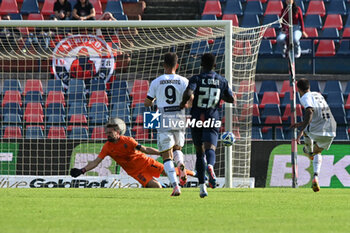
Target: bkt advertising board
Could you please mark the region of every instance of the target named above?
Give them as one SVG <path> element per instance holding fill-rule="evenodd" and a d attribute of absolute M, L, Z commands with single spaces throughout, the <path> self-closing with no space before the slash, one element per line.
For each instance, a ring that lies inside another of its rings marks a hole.
<path fill-rule="evenodd" d="M 337 145 L 333 144 L 328 151 L 323 151 L 322 156 L 322 164 L 319 176 L 319 183 L 322 188 L 350 188 L 350 145 Z M 269 160 L 268 171 L 266 183 L 266 187 L 291 187 L 292 183 L 292 174 L 290 150 L 290 145 L 286 144 L 277 146 L 271 152 Z M 313 174 L 313 166 L 312 161 L 305 155 L 301 155 L 303 145 L 298 145 L 298 152 L 297 162 L 298 166 L 298 183 L 299 187 L 311 187 L 311 182 Z"/>

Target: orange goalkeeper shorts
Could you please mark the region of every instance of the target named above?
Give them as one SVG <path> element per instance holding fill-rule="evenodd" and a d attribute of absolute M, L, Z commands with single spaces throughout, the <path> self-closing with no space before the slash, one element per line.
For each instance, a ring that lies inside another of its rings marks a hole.
<path fill-rule="evenodd" d="M 153 161 L 146 167 L 139 172 L 132 175 L 129 176 L 131 176 L 135 179 L 145 188 L 149 181 L 150 181 L 154 178 L 158 178 L 162 172 L 163 172 L 164 168 L 163 164 L 153 159 Z"/>

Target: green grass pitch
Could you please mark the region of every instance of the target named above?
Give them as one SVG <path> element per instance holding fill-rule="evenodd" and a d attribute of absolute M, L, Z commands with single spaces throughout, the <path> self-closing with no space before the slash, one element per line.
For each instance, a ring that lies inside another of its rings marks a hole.
<path fill-rule="evenodd" d="M 82 232 L 105 232 L 179 232 L 183 233 L 202 232 L 266 232 L 270 233 L 279 232 L 306 232 L 310 233 L 333 232 L 349 232 L 350 226 L 350 189 L 321 189 L 320 193 L 315 193 L 310 189 L 301 188 L 297 189 L 288 188 L 282 189 L 277 188 L 235 189 L 209 189 L 209 196 L 203 199 L 199 198 L 199 190 L 193 188 L 183 189 L 182 195 L 178 197 L 170 197 L 171 189 L 44 189 L 0 189 L 0 233 L 25 232 L 37 233 L 42 232 L 73 233 Z"/>

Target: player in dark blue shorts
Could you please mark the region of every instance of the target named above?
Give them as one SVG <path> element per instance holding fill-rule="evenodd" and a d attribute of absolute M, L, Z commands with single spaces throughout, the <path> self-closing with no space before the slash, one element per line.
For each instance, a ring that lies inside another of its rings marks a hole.
<path fill-rule="evenodd" d="M 220 121 L 218 109 L 220 100 L 230 103 L 234 103 L 234 96 L 230 88 L 226 79 L 212 70 L 215 68 L 215 55 L 208 53 L 203 55 L 201 61 L 202 73 L 194 76 L 189 79 L 189 83 L 183 95 L 183 99 L 179 107 L 183 108 L 192 95 L 194 95 L 191 111 L 191 121 L 195 120 L 196 124 L 191 126 L 192 139 L 196 149 L 196 167 L 200 188 L 200 197 L 204 198 L 207 194 L 205 183 L 205 170 L 207 170 L 209 178 L 209 187 L 216 188 L 216 177 L 214 172 L 215 156 L 216 158 L 215 151 L 217 145 L 219 129 L 218 125 L 216 123 Z M 202 121 L 204 124 L 198 124 L 198 121 Z M 206 165 L 204 157 L 206 157 L 207 165 Z"/>

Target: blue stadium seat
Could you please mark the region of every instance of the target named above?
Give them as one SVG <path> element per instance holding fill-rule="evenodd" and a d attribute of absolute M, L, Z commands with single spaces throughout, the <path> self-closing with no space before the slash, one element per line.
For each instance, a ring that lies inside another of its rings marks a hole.
<path fill-rule="evenodd" d="M 78 92 L 74 93 L 69 93 L 67 94 L 68 98 L 67 103 L 68 101 L 68 105 L 72 105 L 74 103 L 79 103 L 81 105 L 86 105 L 87 103 L 87 101 L 86 96 L 84 92 Z"/>
<path fill-rule="evenodd" d="M 244 11 L 244 15 L 250 14 L 254 15 L 258 15 L 262 16 L 264 13 L 263 7 L 261 2 L 259 1 L 249 1 L 246 3 L 246 7 Z"/>
<path fill-rule="evenodd" d="M 104 80 L 99 78 L 95 79 L 92 79 L 90 85 L 90 93 L 92 93 L 94 91 L 105 91 L 106 89 L 106 85 Z"/>
<path fill-rule="evenodd" d="M 347 14 L 346 5 L 344 1 L 345 0 L 331 0 L 326 9 L 327 10 L 327 14 L 338 14 L 345 15 Z"/>
<path fill-rule="evenodd" d="M 347 81 L 347 83 L 343 94 L 344 96 L 344 98 L 348 98 L 348 96 L 350 93 L 350 81 Z"/>
<path fill-rule="evenodd" d="M 195 56 L 199 55 L 203 55 L 205 53 L 209 52 L 209 45 L 206 39 L 201 41 L 196 41 L 192 43 L 190 51 L 190 55 Z"/>
<path fill-rule="evenodd" d="M 273 54 L 273 50 L 272 45 L 270 40 L 263 39 L 260 46 L 259 51 L 259 56 L 268 56 Z"/>
<path fill-rule="evenodd" d="M 302 0 L 295 0 L 296 5 L 300 7 L 302 11 L 303 15 L 305 15 L 305 8 L 304 1 Z"/>
<path fill-rule="evenodd" d="M 38 91 L 29 91 L 31 92 L 27 92 L 24 98 L 24 103 L 25 105 L 30 102 L 38 102 L 42 104 L 44 104 L 43 98 L 41 93 Z"/>
<path fill-rule="evenodd" d="M 252 123 L 257 125 L 261 124 L 261 121 L 260 116 L 253 116 L 252 121 Z"/>
<path fill-rule="evenodd" d="M 50 79 L 49 81 L 48 79 L 46 91 L 45 93 L 47 94 L 51 91 L 59 91 L 64 92 L 64 88 L 61 80 L 59 79 Z"/>
<path fill-rule="evenodd" d="M 347 109 L 346 112 L 346 118 L 347 122 L 350 122 L 350 109 Z"/>
<path fill-rule="evenodd" d="M 226 5 L 224 9 L 224 15 L 227 14 L 236 14 L 238 16 L 242 16 L 243 14 L 242 5 L 240 1 L 238 0 L 227 0 L 226 3 Z"/>
<path fill-rule="evenodd" d="M 300 44 L 302 52 L 302 56 L 304 57 L 308 57 L 312 56 L 312 52 L 313 48 L 312 40 L 308 39 L 302 39 L 301 41 L 300 39 Z"/>
<path fill-rule="evenodd" d="M 337 43 L 339 42 L 340 35 L 339 34 L 339 30 L 336 28 L 324 28 L 321 33 L 320 38 L 328 38 L 328 40 L 332 40 Z"/>
<path fill-rule="evenodd" d="M 347 124 L 346 113 L 343 105 L 330 105 L 330 107 L 332 114 L 333 115 L 335 120 L 337 123 L 338 124 Z"/>
<path fill-rule="evenodd" d="M 75 79 L 70 79 L 67 93 L 75 93 L 86 92 L 86 88 L 85 83 L 83 79 L 77 79 L 73 78 Z"/>
<path fill-rule="evenodd" d="M 7 105 L 6 103 L 2 109 L 2 115 L 9 114 L 13 114 L 21 116 L 23 116 L 23 112 L 19 103 L 7 103 Z"/>
<path fill-rule="evenodd" d="M 279 140 L 283 140 L 285 139 L 283 131 L 284 130 L 280 127 L 276 127 L 275 130 L 275 135 L 273 135 L 272 127 L 271 129 L 270 127 L 267 132 L 263 133 L 262 134 L 264 140 L 275 140 L 273 139 Z"/>
<path fill-rule="evenodd" d="M 70 118 L 70 116 L 74 115 L 79 114 L 87 116 L 87 110 L 86 105 L 85 105 L 78 103 L 72 103 L 68 108 L 68 118 Z"/>
<path fill-rule="evenodd" d="M 69 139 L 88 139 L 89 137 L 87 129 L 83 127 L 73 127 L 71 131 L 69 131 L 68 136 Z"/>
<path fill-rule="evenodd" d="M 275 104 L 266 104 L 260 116 L 262 121 L 265 121 L 266 117 L 269 116 L 281 116 L 281 111 L 279 105 Z"/>
<path fill-rule="evenodd" d="M 263 19 L 263 23 L 262 24 L 264 25 L 269 24 L 273 22 L 275 22 L 279 20 L 279 16 L 277 15 L 265 15 Z M 281 28 L 281 24 L 278 22 L 273 24 L 270 26 L 276 29 L 280 29 Z"/>
<path fill-rule="evenodd" d="M 320 89 L 319 82 L 316 80 L 309 80 L 310 86 L 310 91 L 317 92 L 321 92 Z"/>
<path fill-rule="evenodd" d="M 283 98 L 280 103 L 280 106 L 281 112 L 285 112 L 284 111 L 287 105 L 291 103 L 290 96 L 290 92 L 286 92 L 284 97 Z M 296 94 L 296 104 L 300 104 L 300 96 L 298 92 Z"/>
<path fill-rule="evenodd" d="M 66 122 L 65 118 L 66 114 L 65 108 L 64 108 L 63 104 L 59 103 L 52 103 L 48 105 L 48 106 L 45 110 L 46 123 L 54 123 L 52 124 L 60 123 L 64 123 Z"/>
<path fill-rule="evenodd" d="M 28 126 L 26 129 L 26 138 L 29 139 L 41 139 L 45 138 L 43 131 L 41 127 L 42 126 Z"/>
<path fill-rule="evenodd" d="M 20 81 L 16 79 L 5 79 L 3 84 L 2 93 L 4 93 L 9 90 L 15 90 L 20 92 L 21 94 L 22 92 L 22 87 Z"/>
<path fill-rule="evenodd" d="M 250 14 L 244 14 L 241 24 L 241 27 L 247 27 L 247 28 L 251 27 L 255 27 L 260 26 L 260 23 L 258 15 Z"/>
<path fill-rule="evenodd" d="M 137 116 L 142 115 L 142 117 L 144 112 L 149 112 L 150 110 L 150 108 L 149 107 L 145 107 L 143 103 L 139 104 L 136 104 L 134 108 L 130 109 L 132 110 L 132 121 L 135 121 L 137 117 Z"/>
<path fill-rule="evenodd" d="M 207 14 L 209 15 L 203 15 L 201 16 L 201 20 L 217 20 L 217 16 L 215 15 Z"/>
<path fill-rule="evenodd" d="M 4 113 L 2 122 L 5 123 L 9 123 L 13 124 L 22 123 L 22 117 L 19 115 L 11 113 L 7 113 L 9 114 L 5 114 Z"/>
<path fill-rule="evenodd" d="M 330 80 L 326 81 L 324 90 L 323 90 L 322 94 L 326 96 L 331 92 L 337 92 L 342 93 L 342 89 L 341 84 L 338 80 Z M 328 103 L 328 98 L 327 101 Z"/>
<path fill-rule="evenodd" d="M 336 130 L 336 138 L 335 136 L 334 140 L 342 140 L 349 141 L 348 128 L 349 127 L 342 126 L 338 126 Z"/>
<path fill-rule="evenodd" d="M 263 138 L 261 130 L 259 127 L 254 127 L 253 125 L 252 130 L 252 139 L 257 140 L 262 140 Z"/>
<path fill-rule="evenodd" d="M 307 27 L 313 27 L 318 29 L 322 29 L 323 23 L 322 25 L 322 20 L 320 15 L 309 15 L 305 16 L 304 22 L 304 26 Z"/>
<path fill-rule="evenodd" d="M 108 1 L 106 5 L 105 11 L 109 12 L 113 14 L 124 14 L 123 7 L 121 1 Z"/>
<path fill-rule="evenodd" d="M 223 55 L 225 52 L 225 39 L 223 38 L 218 38 L 214 40 L 213 46 L 211 52 L 212 53 L 217 56 L 218 55 Z"/>
<path fill-rule="evenodd" d="M 11 20 L 23 20 L 23 18 L 21 14 L 19 13 L 9 13 L 11 14 L 7 14 L 9 15 Z"/>
<path fill-rule="evenodd" d="M 259 99 L 261 99 L 264 93 L 265 92 L 269 91 L 270 92 L 278 92 L 277 85 L 275 81 L 273 80 L 265 80 L 261 82 L 261 86 L 258 94 Z"/>
<path fill-rule="evenodd" d="M 255 91 L 253 95 L 253 101 L 254 99 L 253 103 L 259 105 L 260 102 L 259 101 L 258 95 Z"/>
<path fill-rule="evenodd" d="M 128 19 L 127 15 L 123 14 L 113 14 L 114 18 L 119 21 L 127 21 Z"/>
<path fill-rule="evenodd" d="M 103 103 L 95 103 L 90 107 L 88 116 L 89 118 L 89 122 L 92 123 L 103 124 L 107 123 L 109 116 L 109 114 L 107 106 Z"/>
<path fill-rule="evenodd" d="M 337 51 L 336 55 L 343 56 L 349 56 L 350 54 L 350 40 L 345 39 L 347 40 L 342 40 L 340 41 L 340 45 Z"/>
<path fill-rule="evenodd" d="M 23 2 L 20 12 L 22 14 L 23 14 L 40 13 L 39 6 L 37 0 L 23 0 Z"/>
<path fill-rule="evenodd" d="M 131 116 L 130 107 L 129 109 L 129 104 L 128 104 L 124 102 L 117 102 L 112 105 L 111 116 L 113 118 L 118 117 L 122 119 L 124 119 Z"/>

